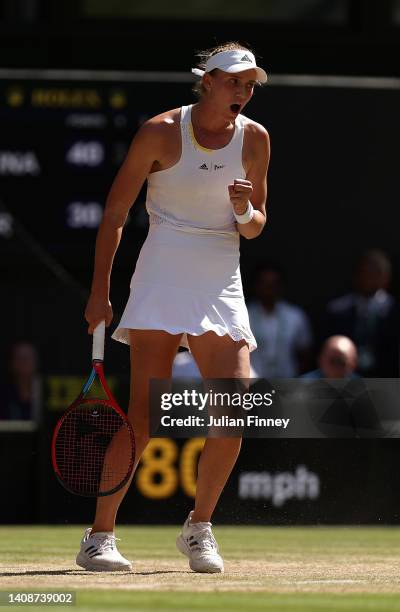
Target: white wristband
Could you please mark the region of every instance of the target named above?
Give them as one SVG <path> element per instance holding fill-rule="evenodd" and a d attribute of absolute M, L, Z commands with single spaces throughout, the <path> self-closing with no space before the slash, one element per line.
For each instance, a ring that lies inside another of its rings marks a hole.
<path fill-rule="evenodd" d="M 254 215 L 254 209 L 250 201 L 248 201 L 248 203 L 246 211 L 241 215 L 239 215 L 234 212 L 235 220 L 236 218 L 237 223 L 241 224 L 245 224 L 251 221 Z"/>

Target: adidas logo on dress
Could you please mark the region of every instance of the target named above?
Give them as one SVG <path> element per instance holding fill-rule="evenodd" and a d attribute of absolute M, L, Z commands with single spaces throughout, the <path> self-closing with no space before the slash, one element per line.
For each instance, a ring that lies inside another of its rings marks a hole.
<path fill-rule="evenodd" d="M 207 163 L 203 163 L 200 167 L 199 165 L 199 169 L 207 170 L 209 169 L 207 165 L 205 164 Z"/>

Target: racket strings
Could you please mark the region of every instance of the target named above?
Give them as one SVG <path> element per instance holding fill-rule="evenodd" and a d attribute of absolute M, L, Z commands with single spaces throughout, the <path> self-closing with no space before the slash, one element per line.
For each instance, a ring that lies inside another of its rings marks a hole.
<path fill-rule="evenodd" d="M 119 488 L 124 480 L 128 478 L 132 468 L 133 456 L 132 449 L 133 445 L 132 432 L 126 420 L 111 405 L 107 405 L 107 401 L 84 400 L 82 404 L 77 405 L 66 416 L 59 430 L 55 447 L 59 475 L 69 490 L 82 495 L 94 495 L 105 494 Z"/>

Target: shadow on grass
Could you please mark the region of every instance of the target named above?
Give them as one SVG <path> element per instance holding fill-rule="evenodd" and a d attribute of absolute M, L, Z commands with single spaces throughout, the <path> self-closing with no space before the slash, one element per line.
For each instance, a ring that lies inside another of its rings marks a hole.
<path fill-rule="evenodd" d="M 0 572 L 0 577 L 46 576 L 69 575 L 74 575 L 76 576 L 83 575 L 116 574 L 121 575 L 134 575 L 145 576 L 169 574 L 189 574 L 194 573 L 188 570 L 163 570 L 143 572 L 125 571 L 116 571 L 100 572 L 84 570 L 70 569 L 66 569 L 64 570 L 34 570 L 6 572 Z"/>

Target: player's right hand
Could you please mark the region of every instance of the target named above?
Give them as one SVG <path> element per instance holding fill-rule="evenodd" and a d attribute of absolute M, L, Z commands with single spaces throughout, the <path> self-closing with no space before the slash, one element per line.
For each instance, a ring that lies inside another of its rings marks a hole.
<path fill-rule="evenodd" d="M 88 330 L 88 334 L 93 334 L 94 330 L 101 321 L 105 320 L 106 327 L 109 326 L 113 318 L 113 313 L 112 306 L 108 298 L 91 292 L 85 311 L 85 318 L 89 325 Z"/>

